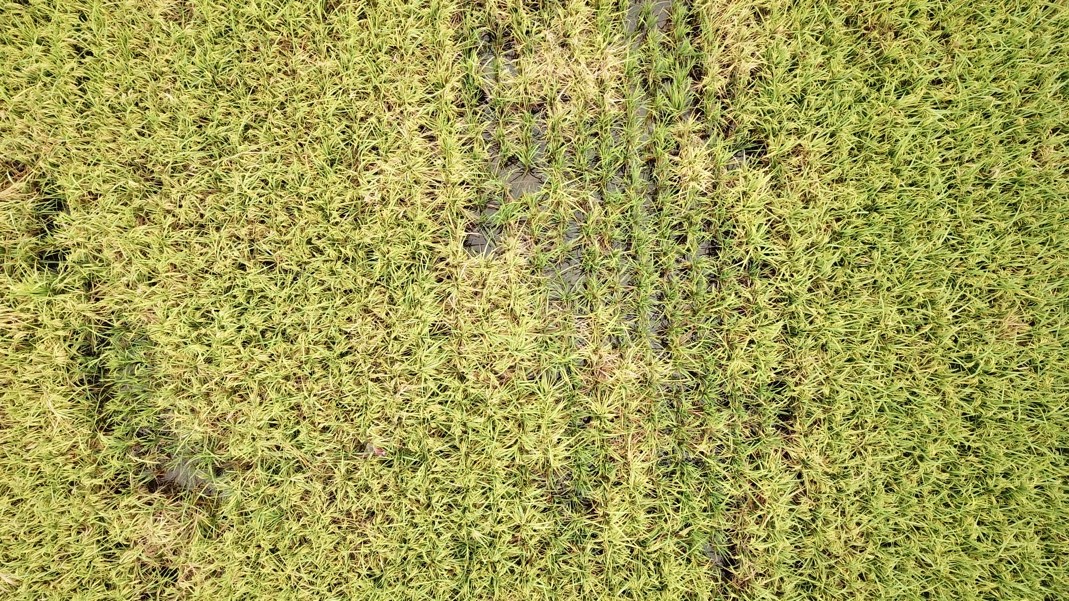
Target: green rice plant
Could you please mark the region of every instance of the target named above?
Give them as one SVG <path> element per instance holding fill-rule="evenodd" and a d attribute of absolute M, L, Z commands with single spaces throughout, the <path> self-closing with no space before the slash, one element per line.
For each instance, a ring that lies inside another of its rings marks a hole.
<path fill-rule="evenodd" d="M 222 0 L 6 1 L 0 12 L 0 590 L 12 599 L 458 599 L 1057 599 L 1069 596 L 1069 303 L 1069 34 L 1069 12 L 1061 3 L 592 0 L 233 2 Z"/>

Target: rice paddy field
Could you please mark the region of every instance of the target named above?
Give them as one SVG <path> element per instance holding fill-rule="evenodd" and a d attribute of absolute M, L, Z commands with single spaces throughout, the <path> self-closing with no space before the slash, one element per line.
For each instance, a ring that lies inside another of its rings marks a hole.
<path fill-rule="evenodd" d="M 572 599 L 757 600 L 778 599 L 1057 600 L 1069 598 L 1069 5 L 1062 1 L 796 0 L 318 0 L 0 0 L 0 597 L 7 599 Z"/>

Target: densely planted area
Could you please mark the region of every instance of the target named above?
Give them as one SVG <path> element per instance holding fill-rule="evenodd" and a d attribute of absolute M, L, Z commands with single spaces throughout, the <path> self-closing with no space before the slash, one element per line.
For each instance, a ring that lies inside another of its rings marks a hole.
<path fill-rule="evenodd" d="M 480 2 L 46 2 L 0 4 L 0 288 L 0 591 L 17 598 L 746 599 L 788 598 L 1055 599 L 1069 595 L 1069 300 L 1069 10 L 1056 3 L 487 0 Z"/>

